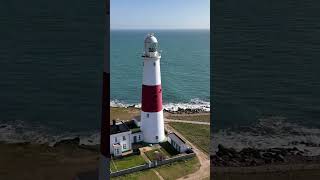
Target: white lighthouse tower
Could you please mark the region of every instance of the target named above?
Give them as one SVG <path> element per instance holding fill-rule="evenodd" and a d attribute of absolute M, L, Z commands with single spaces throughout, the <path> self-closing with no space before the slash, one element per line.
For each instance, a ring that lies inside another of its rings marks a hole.
<path fill-rule="evenodd" d="M 143 67 L 143 77 L 142 90 L 141 123 L 141 129 L 143 133 L 143 137 L 145 142 L 150 143 L 157 143 L 161 142 L 165 140 L 164 125 L 162 99 L 161 75 L 160 68 L 160 60 L 161 56 L 158 49 L 158 42 L 153 34 L 148 34 L 145 39 L 144 42 Z"/>

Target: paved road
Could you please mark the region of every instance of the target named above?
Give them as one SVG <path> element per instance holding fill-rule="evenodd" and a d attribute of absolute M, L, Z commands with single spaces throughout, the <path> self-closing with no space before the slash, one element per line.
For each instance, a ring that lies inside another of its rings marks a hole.
<path fill-rule="evenodd" d="M 165 122 L 178 122 L 185 123 L 196 124 L 205 125 L 209 125 L 210 127 L 210 122 L 193 121 L 183 120 L 168 119 L 165 118 L 165 120 L 164 118 Z"/>
<path fill-rule="evenodd" d="M 211 177 L 210 176 L 210 163 L 209 156 L 200 150 L 198 148 L 185 138 L 184 138 L 182 134 L 181 134 L 169 125 L 167 124 L 166 123 L 165 127 L 167 130 L 168 131 L 172 131 L 175 133 L 191 146 L 197 157 L 201 165 L 199 170 L 193 173 L 180 178 L 177 180 L 200 180 Z"/>

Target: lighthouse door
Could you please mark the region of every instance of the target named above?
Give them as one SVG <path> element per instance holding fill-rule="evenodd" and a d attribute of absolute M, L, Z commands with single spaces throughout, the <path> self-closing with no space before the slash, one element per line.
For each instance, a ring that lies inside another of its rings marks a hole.
<path fill-rule="evenodd" d="M 133 142 L 136 143 L 137 141 L 137 139 L 135 135 L 133 138 Z"/>

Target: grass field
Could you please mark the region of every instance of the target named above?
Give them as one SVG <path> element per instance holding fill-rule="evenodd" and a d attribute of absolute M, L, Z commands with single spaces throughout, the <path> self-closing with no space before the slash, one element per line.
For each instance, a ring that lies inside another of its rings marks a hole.
<path fill-rule="evenodd" d="M 178 120 L 193 121 L 206 122 L 210 122 L 210 113 L 200 113 L 196 114 L 170 114 L 165 118 Z"/>
<path fill-rule="evenodd" d="M 119 119 L 120 120 L 130 120 L 135 116 L 140 115 L 140 109 L 134 108 L 123 108 L 111 107 L 110 110 L 110 121 Z"/>
<path fill-rule="evenodd" d="M 210 126 L 206 125 L 191 124 L 185 123 L 171 122 L 170 125 L 171 126 L 179 132 L 186 138 L 195 145 L 206 153 L 208 154 L 209 153 L 210 135 Z"/>
<path fill-rule="evenodd" d="M 200 168 L 200 164 L 197 158 L 195 157 L 192 158 L 187 160 L 185 160 L 172 163 L 174 164 L 168 165 L 164 165 L 156 168 L 155 170 L 166 180 L 174 180 L 181 177 L 192 173 L 196 171 Z"/>
<path fill-rule="evenodd" d="M 158 176 L 151 170 L 144 170 L 146 171 L 141 171 L 130 174 L 117 177 L 109 178 L 112 180 L 159 180 Z"/>
<path fill-rule="evenodd" d="M 134 107 L 127 108 L 115 107 L 111 107 L 110 110 L 110 121 L 119 119 L 120 120 L 130 120 L 135 116 L 141 115 L 140 114 L 140 109 L 138 108 L 132 108 Z M 195 121 L 206 122 L 210 122 L 210 113 L 206 113 L 188 114 L 183 113 L 181 114 L 173 114 L 168 112 L 164 112 L 164 117 L 170 119 Z"/>
<path fill-rule="evenodd" d="M 200 168 L 200 164 L 197 158 L 195 157 L 190 159 L 176 162 L 172 164 L 166 165 L 161 166 L 154 169 L 166 180 L 174 180 L 176 179 L 192 173 L 196 171 Z M 146 170 L 144 171 L 136 172 L 134 173 L 122 176 L 111 178 L 113 180 L 128 180 L 126 179 L 135 180 L 159 180 L 159 179 L 155 173 L 151 170 Z"/>
<path fill-rule="evenodd" d="M 139 155 L 133 155 L 119 159 L 112 159 L 110 166 L 110 168 L 112 172 L 119 170 L 125 169 L 136 166 L 141 165 L 146 163 L 144 159 Z"/>

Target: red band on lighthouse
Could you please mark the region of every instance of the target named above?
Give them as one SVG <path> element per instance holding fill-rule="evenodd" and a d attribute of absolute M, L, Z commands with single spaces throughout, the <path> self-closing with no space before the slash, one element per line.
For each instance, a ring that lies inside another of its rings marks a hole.
<path fill-rule="evenodd" d="M 158 112 L 162 110 L 162 90 L 161 85 L 150 86 L 146 85 L 142 85 L 142 108 L 141 106 L 142 111 L 147 112 Z"/>

